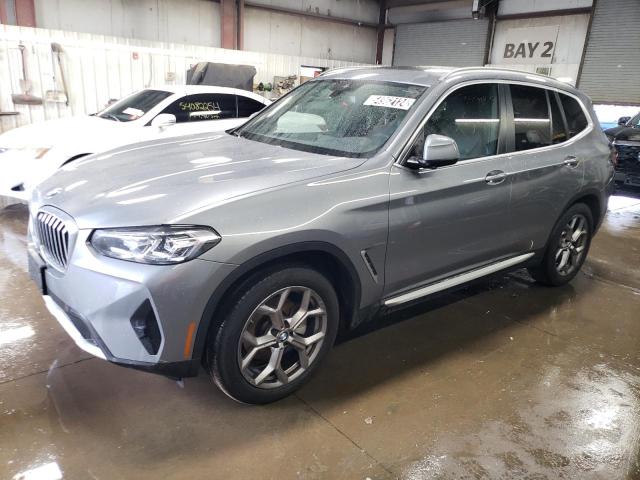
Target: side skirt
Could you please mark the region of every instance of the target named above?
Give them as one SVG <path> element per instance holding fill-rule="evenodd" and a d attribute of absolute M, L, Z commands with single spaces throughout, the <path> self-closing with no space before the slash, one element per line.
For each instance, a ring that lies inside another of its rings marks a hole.
<path fill-rule="evenodd" d="M 536 252 L 532 252 L 507 259 L 467 272 L 433 283 L 405 293 L 388 298 L 382 303 L 387 307 L 392 307 L 424 297 L 471 281 L 514 266 L 524 262 L 534 256 Z"/>

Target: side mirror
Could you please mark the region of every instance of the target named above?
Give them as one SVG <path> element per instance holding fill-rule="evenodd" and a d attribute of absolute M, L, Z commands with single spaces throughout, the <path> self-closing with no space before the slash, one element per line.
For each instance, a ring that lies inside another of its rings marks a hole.
<path fill-rule="evenodd" d="M 171 114 L 161 113 L 154 118 L 151 123 L 151 126 L 156 127 L 162 130 L 171 126 L 176 123 L 176 119 L 175 115 Z"/>
<path fill-rule="evenodd" d="M 632 118 L 629 116 L 623 116 L 618 119 L 618 125 L 626 125 L 626 123 Z"/>
<path fill-rule="evenodd" d="M 418 167 L 434 169 L 440 167 L 455 164 L 459 159 L 459 151 L 456 142 L 452 138 L 442 135 L 432 134 L 427 136 L 421 158 L 419 157 L 414 157 L 414 164 L 417 163 Z"/>

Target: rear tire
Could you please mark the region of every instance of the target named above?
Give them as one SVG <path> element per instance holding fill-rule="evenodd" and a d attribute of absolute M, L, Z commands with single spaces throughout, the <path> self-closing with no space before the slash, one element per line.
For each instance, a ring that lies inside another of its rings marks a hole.
<path fill-rule="evenodd" d="M 339 302 L 333 286 L 322 274 L 305 266 L 286 266 L 266 271 L 252 277 L 238 288 L 231 298 L 224 315 L 224 319 L 218 330 L 210 334 L 207 347 L 207 367 L 214 382 L 230 397 L 240 402 L 252 404 L 265 404 L 284 398 L 296 390 L 312 376 L 333 345 L 338 330 L 339 318 Z"/>
<path fill-rule="evenodd" d="M 539 266 L 528 268 L 529 272 L 538 283 L 549 286 L 559 286 L 567 284 L 576 276 L 583 264 L 590 246 L 593 230 L 593 216 L 588 206 L 582 203 L 577 203 L 570 207 L 557 222 L 549 238 L 544 256 Z"/>

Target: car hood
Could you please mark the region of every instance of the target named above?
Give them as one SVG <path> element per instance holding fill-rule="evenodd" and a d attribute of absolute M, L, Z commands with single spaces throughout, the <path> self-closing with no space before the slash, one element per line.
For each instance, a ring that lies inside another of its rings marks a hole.
<path fill-rule="evenodd" d="M 91 228 L 175 223 L 177 218 L 186 218 L 190 212 L 201 212 L 237 197 L 242 197 L 283 185 L 351 169 L 363 163 L 364 159 L 329 156 L 298 151 L 223 134 L 193 135 L 171 140 L 149 142 L 131 145 L 70 163 L 40 185 L 34 191 L 32 202 L 34 209 L 46 204 L 57 207 L 74 217 L 79 228 Z"/>
<path fill-rule="evenodd" d="M 68 144 L 70 142 L 75 144 L 92 142 L 104 140 L 108 141 L 110 135 L 121 133 L 126 127 L 126 123 L 112 121 L 92 116 L 79 116 L 34 123 L 10 130 L 0 135 L 0 147 L 5 148 L 44 147 L 51 147 Z M 95 151 L 95 146 L 92 146 L 91 151 Z"/>
<path fill-rule="evenodd" d="M 622 141 L 629 141 L 640 142 L 640 128 L 631 127 L 625 126 L 619 126 L 609 129 L 605 130 L 605 134 L 611 137 L 615 140 Z"/>

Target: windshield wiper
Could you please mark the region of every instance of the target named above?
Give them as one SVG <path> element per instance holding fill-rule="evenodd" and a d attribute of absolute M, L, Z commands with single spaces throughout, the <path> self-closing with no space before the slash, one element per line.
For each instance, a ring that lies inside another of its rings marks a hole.
<path fill-rule="evenodd" d="M 122 121 L 116 116 L 116 115 L 109 113 L 102 113 L 104 114 L 100 114 L 99 117 L 104 118 L 111 119 L 118 122 Z"/>
<path fill-rule="evenodd" d="M 226 133 L 235 136 L 239 138 L 241 137 L 241 134 L 238 128 L 233 128 L 226 131 Z"/>

